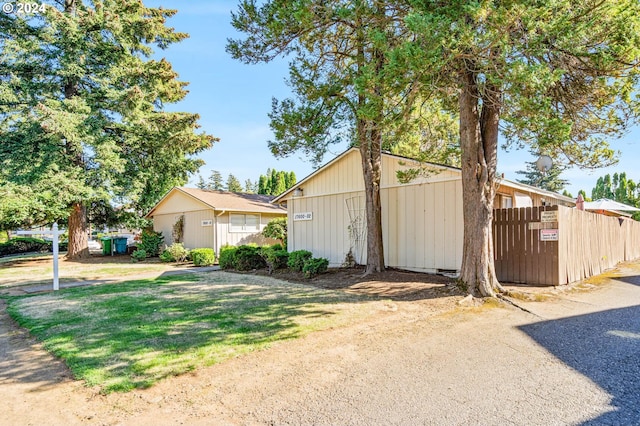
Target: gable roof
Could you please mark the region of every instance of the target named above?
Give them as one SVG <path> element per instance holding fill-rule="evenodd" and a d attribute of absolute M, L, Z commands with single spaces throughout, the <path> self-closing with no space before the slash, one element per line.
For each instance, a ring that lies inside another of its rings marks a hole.
<path fill-rule="evenodd" d="M 145 216 L 146 219 L 152 217 L 154 212 L 168 197 L 177 192 L 184 194 L 200 202 L 213 210 L 225 211 L 263 213 L 286 214 L 286 210 L 278 205 L 272 204 L 273 196 L 259 194 L 237 193 L 222 191 L 183 187 L 173 187 Z"/>
<path fill-rule="evenodd" d="M 323 171 L 327 169 L 353 151 L 359 149 L 354 147 L 348 149 L 317 169 L 313 172 L 304 178 L 295 185 L 273 199 L 271 203 L 277 203 L 281 202 L 293 191 L 297 188 L 304 185 L 308 181 Z M 512 181 L 502 178 L 498 182 L 505 186 L 510 187 L 515 189 L 552 197 L 556 199 L 575 204 L 575 200 L 569 197 L 526 184 Z M 429 162 L 421 162 L 418 160 L 386 152 L 382 152 L 382 156 L 390 157 L 402 161 L 413 162 L 417 164 L 428 164 L 429 166 L 461 173 L 461 168 Z"/>

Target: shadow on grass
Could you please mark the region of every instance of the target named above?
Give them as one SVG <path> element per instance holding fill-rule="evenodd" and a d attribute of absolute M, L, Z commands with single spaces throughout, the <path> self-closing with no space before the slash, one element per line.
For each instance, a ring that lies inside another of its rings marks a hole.
<path fill-rule="evenodd" d="M 37 296 L 8 298 L 8 312 L 42 342 L 45 348 L 65 361 L 76 378 L 87 380 L 88 384 L 101 386 L 104 391 L 124 391 L 137 387 L 146 387 L 165 377 L 182 373 L 260 348 L 274 342 L 296 338 L 315 330 L 326 328 L 340 311 L 338 304 L 353 303 L 362 299 L 355 296 L 286 284 L 268 278 L 216 273 L 205 276 L 193 274 L 167 276 L 152 280 L 142 280 L 65 290 L 60 293 Z M 31 368 L 0 370 L 0 380 L 41 381 L 40 365 Z M 18 347 L 12 350 L 30 350 Z"/>
<path fill-rule="evenodd" d="M 611 395 L 613 410 L 582 424 L 587 425 L 623 425 L 640 424 L 640 305 L 555 320 L 540 322 L 519 327 L 524 332 L 566 364 L 590 379 Z"/>

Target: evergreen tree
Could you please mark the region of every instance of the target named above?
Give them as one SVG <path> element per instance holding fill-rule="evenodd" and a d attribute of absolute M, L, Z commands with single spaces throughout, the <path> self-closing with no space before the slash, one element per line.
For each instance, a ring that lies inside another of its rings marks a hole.
<path fill-rule="evenodd" d="M 247 193 L 256 193 L 256 184 L 253 183 L 250 179 L 246 179 L 245 182 L 244 192 Z"/>
<path fill-rule="evenodd" d="M 568 183 L 567 179 L 562 179 L 560 176 L 564 169 L 563 167 L 558 165 L 554 162 L 553 166 L 547 172 L 543 173 L 537 168 L 536 162 L 526 162 L 526 171 L 516 171 L 516 173 L 525 176 L 521 179 L 517 179 L 518 182 L 541 188 L 553 192 L 560 193 Z"/>
<path fill-rule="evenodd" d="M 230 192 L 238 193 L 242 192 L 242 186 L 239 181 L 233 174 L 229 174 L 226 185 L 226 190 Z"/>
<path fill-rule="evenodd" d="M 208 188 L 207 184 L 204 180 L 202 176 L 202 175 L 199 174 L 198 177 L 199 178 L 197 184 L 196 183 L 197 188 L 202 189 L 204 189 L 203 190 Z"/>
<path fill-rule="evenodd" d="M 274 187 L 272 190 L 272 195 L 276 195 L 276 196 L 282 193 L 287 190 L 286 181 L 286 174 L 284 171 L 280 171 L 276 173 L 276 182 Z"/>
<path fill-rule="evenodd" d="M 278 173 L 275 169 L 271 169 L 271 174 L 269 178 L 269 195 L 275 195 L 277 187 L 278 187 Z"/>
<path fill-rule="evenodd" d="M 258 194 L 263 194 L 265 195 L 269 193 L 268 182 L 268 180 L 266 176 L 262 175 L 260 175 L 258 183 Z"/>
<path fill-rule="evenodd" d="M 208 189 L 217 190 L 224 190 L 223 178 L 220 172 L 216 170 L 212 170 L 209 178 L 209 182 Z"/>
<path fill-rule="evenodd" d="M 143 215 L 171 187 L 184 184 L 202 163 L 193 155 L 211 147 L 215 137 L 196 132 L 198 116 L 194 114 L 164 111 L 163 105 L 178 102 L 186 96 L 185 83 L 178 80 L 168 61 L 151 59 L 154 45 L 162 49 L 187 37 L 165 25 L 166 19 L 176 14 L 175 10 L 145 7 L 142 1 L 112 0 L 105 2 L 66 0 L 62 1 L 44 1 L 46 12 L 35 15 L 0 15 L 0 64 L 2 75 L 0 83 L 0 184 L 36 188 L 48 188 L 50 196 L 44 199 L 34 192 L 30 194 L 30 202 L 41 207 L 43 220 L 67 221 L 69 230 L 68 258 L 88 257 L 88 208 L 100 206 L 122 214 L 133 211 Z M 59 211 L 59 202 L 65 202 L 64 214 Z M 57 185 L 53 188 L 48 181 L 53 178 Z"/>
<path fill-rule="evenodd" d="M 297 179 L 295 173 L 292 171 L 287 174 L 286 175 L 286 188 L 287 190 L 291 188 L 297 183 Z"/>
<path fill-rule="evenodd" d="M 501 134 L 506 146 L 527 145 L 554 158 L 565 157 L 567 163 L 589 168 L 601 167 L 615 162 L 615 153 L 605 141 L 624 133 L 637 117 L 637 93 L 640 76 L 640 4 L 637 0 L 591 1 L 556 0 L 495 2 L 461 1 L 442 2 L 409 0 L 410 13 L 404 20 L 411 40 L 388 54 L 397 70 L 386 75 L 404 75 L 408 68 L 416 76 L 424 96 L 435 93 L 447 100 L 448 109 L 459 116 L 464 229 L 462 262 L 459 279 L 467 285 L 470 293 L 477 296 L 493 296 L 504 291 L 497 279 L 494 264 L 492 229 L 493 204 L 497 187 L 498 141 Z"/>

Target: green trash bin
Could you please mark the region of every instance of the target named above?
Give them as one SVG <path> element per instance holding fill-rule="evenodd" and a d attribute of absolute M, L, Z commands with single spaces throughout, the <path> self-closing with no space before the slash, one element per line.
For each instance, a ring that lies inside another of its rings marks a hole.
<path fill-rule="evenodd" d="M 111 249 L 112 239 L 108 237 L 104 237 L 102 238 L 101 238 L 103 253 L 103 255 L 111 255 L 112 253 Z"/>
<path fill-rule="evenodd" d="M 125 237 L 119 237 L 114 239 L 114 246 L 115 250 L 114 250 L 116 254 L 126 254 L 127 250 L 127 238 Z"/>

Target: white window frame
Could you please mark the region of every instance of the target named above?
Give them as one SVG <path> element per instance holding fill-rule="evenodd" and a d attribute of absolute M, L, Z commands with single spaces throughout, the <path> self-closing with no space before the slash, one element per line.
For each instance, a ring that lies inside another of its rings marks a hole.
<path fill-rule="evenodd" d="M 502 209 L 509 208 L 513 208 L 513 197 L 506 195 L 501 194 L 501 207 Z"/>
<path fill-rule="evenodd" d="M 241 213 L 229 213 L 229 233 L 251 233 L 260 232 L 261 220 L 261 214 Z M 252 227 L 250 230 L 247 226 L 247 217 L 257 217 L 257 222 L 256 227 Z M 233 217 L 242 217 L 242 226 L 233 226 Z"/>

